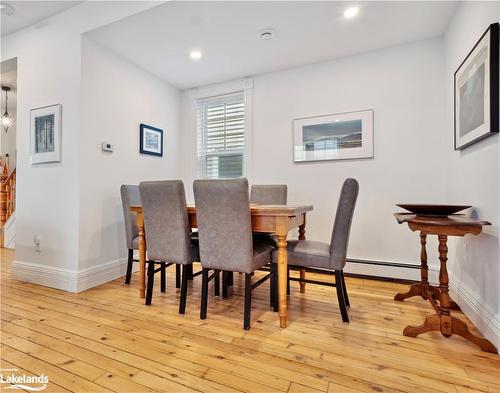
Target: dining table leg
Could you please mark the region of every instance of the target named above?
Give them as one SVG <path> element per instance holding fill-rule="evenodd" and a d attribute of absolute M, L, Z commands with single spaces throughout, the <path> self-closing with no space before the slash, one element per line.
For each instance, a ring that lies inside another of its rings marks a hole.
<path fill-rule="evenodd" d="M 277 226 L 277 231 L 276 235 L 278 240 L 277 244 L 278 248 L 277 250 L 278 290 L 279 313 L 280 321 L 280 327 L 285 328 L 287 324 L 287 292 L 288 276 L 287 272 L 288 268 L 287 257 L 287 238 L 288 230 L 286 220 L 283 223 L 279 222 Z M 283 217 L 283 219 L 287 219 L 287 217 Z"/>
<path fill-rule="evenodd" d="M 144 221 L 142 213 L 137 213 L 137 219 L 136 224 L 138 229 L 139 245 L 139 256 L 140 278 L 140 298 L 145 298 L 146 276 L 146 247 L 144 227 Z"/>
<path fill-rule="evenodd" d="M 279 307 L 280 327 L 285 328 L 287 324 L 287 283 L 288 279 L 287 268 L 287 235 L 277 235 L 278 239 L 278 255 L 277 259 L 278 269 L 278 289 Z"/>

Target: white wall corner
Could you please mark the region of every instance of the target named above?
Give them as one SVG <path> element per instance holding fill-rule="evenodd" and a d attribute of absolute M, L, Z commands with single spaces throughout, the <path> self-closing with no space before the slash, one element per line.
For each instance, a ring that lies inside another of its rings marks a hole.
<path fill-rule="evenodd" d="M 127 259 L 125 258 L 109 262 L 96 266 L 78 271 L 53 267 L 45 265 L 41 265 L 28 262 L 15 260 L 12 264 L 12 277 L 17 280 L 54 288 L 71 292 L 80 292 L 116 279 L 125 276 L 127 264 Z M 134 264 L 134 271 L 137 270 L 138 264 Z"/>
<path fill-rule="evenodd" d="M 484 337 L 491 341 L 496 348 L 500 351 L 500 314 L 495 314 L 485 306 L 485 303 L 478 294 L 476 294 L 460 281 L 457 277 L 450 273 L 450 294 L 453 300 L 461 307 L 462 311 L 470 320 L 473 324 L 481 333 Z"/>

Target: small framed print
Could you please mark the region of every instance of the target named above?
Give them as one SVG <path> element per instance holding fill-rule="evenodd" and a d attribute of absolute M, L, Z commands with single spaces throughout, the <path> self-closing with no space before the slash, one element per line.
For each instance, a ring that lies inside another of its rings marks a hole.
<path fill-rule="evenodd" d="M 454 74 L 454 112 L 455 122 L 454 145 L 456 151 L 471 145 L 480 140 L 499 132 L 499 41 L 499 22 L 490 25 L 460 66 Z"/>
<path fill-rule="evenodd" d="M 56 162 L 61 162 L 61 125 L 62 105 L 58 104 L 34 109 L 30 110 L 30 135 L 31 145 L 30 158 L 31 164 L 38 164 Z"/>
<path fill-rule="evenodd" d="M 163 130 L 144 124 L 140 124 L 140 154 L 151 155 L 161 157 L 163 157 Z"/>
<path fill-rule="evenodd" d="M 334 160 L 369 158 L 373 158 L 373 110 L 359 111 L 296 119 L 293 122 L 294 148 L 294 163 L 304 162 Z"/>

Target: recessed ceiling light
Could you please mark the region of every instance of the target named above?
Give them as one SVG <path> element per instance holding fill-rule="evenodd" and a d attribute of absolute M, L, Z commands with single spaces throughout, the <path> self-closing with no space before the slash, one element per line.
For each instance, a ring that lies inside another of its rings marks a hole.
<path fill-rule="evenodd" d="M 268 28 L 269 29 L 264 29 L 259 32 L 258 37 L 259 39 L 264 40 L 270 40 L 275 37 L 276 32 L 274 29 Z"/>
<path fill-rule="evenodd" d="M 346 19 L 350 19 L 358 15 L 359 11 L 359 7 L 349 7 L 351 8 L 347 8 L 344 12 L 344 16 Z"/>
<path fill-rule="evenodd" d="M 0 6 L 0 11 L 2 15 L 9 16 L 13 16 L 15 13 L 15 9 L 11 4 L 7 3 L 1 3 Z"/>
<path fill-rule="evenodd" d="M 202 55 L 202 53 L 201 52 L 197 50 L 194 50 L 190 52 L 190 56 L 191 60 L 196 61 L 201 59 Z"/>

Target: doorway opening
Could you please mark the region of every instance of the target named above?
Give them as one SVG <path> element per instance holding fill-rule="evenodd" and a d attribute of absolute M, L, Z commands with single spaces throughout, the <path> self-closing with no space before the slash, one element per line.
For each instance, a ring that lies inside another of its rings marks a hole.
<path fill-rule="evenodd" d="M 0 63 L 1 101 L 0 109 L 1 113 L 0 130 L 0 247 L 13 249 L 15 246 L 15 219 L 16 203 L 17 149 L 16 145 L 17 141 L 17 58 L 13 58 Z"/>

